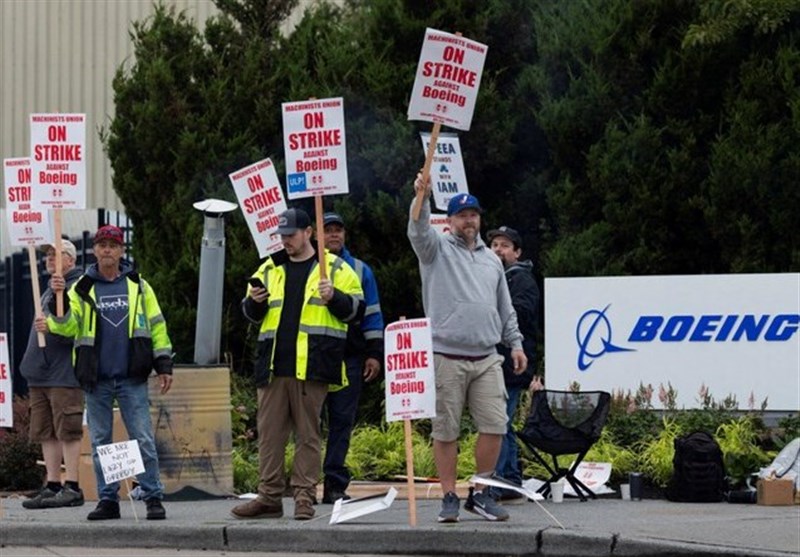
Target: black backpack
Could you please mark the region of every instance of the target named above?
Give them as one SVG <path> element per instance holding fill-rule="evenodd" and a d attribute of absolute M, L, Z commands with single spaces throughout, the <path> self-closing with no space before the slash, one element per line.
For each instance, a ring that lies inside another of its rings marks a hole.
<path fill-rule="evenodd" d="M 666 489 L 667 500 L 679 502 L 719 502 L 723 500 L 727 487 L 726 475 L 721 448 L 712 435 L 704 431 L 696 431 L 678 438 L 674 442 L 673 475 Z"/>

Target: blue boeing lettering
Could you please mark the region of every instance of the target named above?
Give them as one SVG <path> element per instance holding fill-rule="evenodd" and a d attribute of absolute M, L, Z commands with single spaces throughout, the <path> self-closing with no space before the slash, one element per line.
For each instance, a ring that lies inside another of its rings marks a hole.
<path fill-rule="evenodd" d="M 723 342 L 729 340 L 737 342 L 743 340 L 752 342 L 762 339 L 766 341 L 785 341 L 791 339 L 800 327 L 800 314 L 778 314 L 774 316 L 767 314 L 757 316 L 751 314 L 737 315 L 702 315 L 698 317 L 690 315 L 676 315 L 668 317 L 657 315 L 645 315 L 639 317 L 628 338 L 628 342 L 651 342 L 657 339 L 663 342 L 679 342 L 687 340 L 691 342 Z"/>

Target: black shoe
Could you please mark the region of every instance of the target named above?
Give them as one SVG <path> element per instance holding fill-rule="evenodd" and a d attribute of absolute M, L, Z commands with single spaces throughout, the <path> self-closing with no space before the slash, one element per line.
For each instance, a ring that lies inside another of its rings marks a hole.
<path fill-rule="evenodd" d="M 346 501 L 352 498 L 344 492 L 346 491 L 340 489 L 334 488 L 325 489 L 323 493 L 322 504 L 334 504 L 337 500 L 342 499 Z"/>
<path fill-rule="evenodd" d="M 98 503 L 96 508 L 88 514 L 87 519 L 91 521 L 99 520 L 118 519 L 120 518 L 120 510 L 118 502 L 109 500 L 100 500 Z"/>
<path fill-rule="evenodd" d="M 22 502 L 22 506 L 27 509 L 39 509 L 46 508 L 44 502 L 49 499 L 53 498 L 59 493 L 45 486 L 33 497 Z"/>
<path fill-rule="evenodd" d="M 147 512 L 146 517 L 147 520 L 162 520 L 166 518 L 166 512 L 164 508 L 160 499 L 153 498 L 145 501 L 146 505 Z"/>

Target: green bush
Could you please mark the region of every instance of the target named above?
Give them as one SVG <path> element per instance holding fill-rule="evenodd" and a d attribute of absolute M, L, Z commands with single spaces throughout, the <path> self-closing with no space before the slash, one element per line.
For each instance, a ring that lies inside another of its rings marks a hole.
<path fill-rule="evenodd" d="M 46 473 L 44 466 L 37 465 L 37 460 L 42 460 L 41 445 L 29 441 L 29 409 L 28 399 L 15 396 L 12 404 L 13 420 L 13 428 L 8 429 L 0 428 L 0 490 L 6 490 L 10 491 L 38 489 L 43 483 Z"/>

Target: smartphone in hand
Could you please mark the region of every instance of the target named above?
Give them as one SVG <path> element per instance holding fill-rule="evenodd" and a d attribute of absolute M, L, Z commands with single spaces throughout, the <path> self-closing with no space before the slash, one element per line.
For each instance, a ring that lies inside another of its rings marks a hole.
<path fill-rule="evenodd" d="M 248 279 L 248 281 L 249 285 L 254 288 L 266 288 L 263 282 L 259 279 L 255 277 L 252 277 Z"/>

